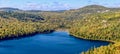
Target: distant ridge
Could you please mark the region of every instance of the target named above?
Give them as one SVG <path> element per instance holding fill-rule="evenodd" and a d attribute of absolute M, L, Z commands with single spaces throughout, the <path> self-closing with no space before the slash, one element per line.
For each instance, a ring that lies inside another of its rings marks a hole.
<path fill-rule="evenodd" d="M 83 11 L 93 11 L 91 12 L 95 11 L 94 12 L 98 11 L 102 11 L 105 10 L 103 11 L 108 10 L 120 10 L 120 8 L 111 8 L 99 5 L 89 5 L 76 9 L 64 10 L 53 10 L 55 11 L 51 10 L 52 11 L 45 10 L 47 11 L 43 10 L 22 10 L 17 8 L 7 7 L 0 8 L 0 11 L 21 11 L 34 12 L 61 12 L 74 10 Z"/>
<path fill-rule="evenodd" d="M 86 6 L 82 7 L 84 8 L 107 8 L 107 7 L 99 5 L 88 5 Z"/>
<path fill-rule="evenodd" d="M 20 11 L 20 9 L 16 8 L 6 7 L 2 7 L 4 8 L 0 8 L 0 11 Z"/>

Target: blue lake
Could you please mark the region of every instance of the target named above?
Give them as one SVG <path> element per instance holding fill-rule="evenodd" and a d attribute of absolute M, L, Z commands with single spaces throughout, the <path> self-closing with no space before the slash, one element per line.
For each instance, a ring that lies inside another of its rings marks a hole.
<path fill-rule="evenodd" d="M 22 39 L 17 39 L 2 41 L 0 43 L 0 54 L 80 54 L 80 52 L 85 51 L 86 51 L 91 48 L 94 47 L 99 47 L 103 45 L 107 45 L 109 44 L 108 42 L 96 41 L 92 41 L 80 39 L 76 38 L 72 36 L 70 36 L 68 32 L 60 31 L 55 31 L 55 32 L 47 34 L 37 34 L 33 36 L 29 37 L 21 38 Z"/>

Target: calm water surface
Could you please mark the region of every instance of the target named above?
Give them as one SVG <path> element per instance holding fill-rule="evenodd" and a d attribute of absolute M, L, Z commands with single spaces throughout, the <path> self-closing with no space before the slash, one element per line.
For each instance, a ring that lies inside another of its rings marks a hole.
<path fill-rule="evenodd" d="M 106 42 L 96 41 L 91 41 L 79 39 L 71 36 L 70 37 L 68 32 L 61 31 L 57 31 L 49 34 L 37 34 L 31 37 L 28 37 L 20 39 L 13 40 L 1 41 L 0 44 L 0 54 L 78 54 L 83 51 L 85 51 L 91 48 L 96 46 L 97 47 L 104 45 L 108 45 L 110 43 Z"/>

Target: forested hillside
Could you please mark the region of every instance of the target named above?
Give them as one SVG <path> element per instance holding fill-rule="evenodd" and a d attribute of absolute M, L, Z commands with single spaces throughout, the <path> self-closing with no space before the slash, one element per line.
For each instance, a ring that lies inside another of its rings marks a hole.
<path fill-rule="evenodd" d="M 83 54 L 94 54 L 92 53 L 97 54 L 116 54 L 120 53 L 119 45 L 120 37 L 120 33 L 119 35 L 120 31 L 120 12 L 107 12 L 105 13 L 100 13 L 92 14 L 88 15 L 81 20 L 79 20 L 79 21 L 75 23 L 75 25 L 71 27 L 70 31 L 71 35 L 75 36 L 76 37 L 86 39 L 93 40 L 97 40 L 108 41 L 116 43 L 114 44 L 113 44 L 106 46 L 101 46 L 100 48 L 96 48 L 89 50 L 91 51 L 83 52 Z"/>
<path fill-rule="evenodd" d="M 45 20 L 43 18 L 38 15 L 28 13 L 24 12 L 20 12 L 8 11 L 0 11 L 0 16 L 3 18 L 8 18 L 12 17 L 13 18 L 17 18 L 18 20 L 25 21 L 36 21 Z"/>
<path fill-rule="evenodd" d="M 0 18 L 0 39 L 8 38 L 21 36 L 26 35 L 37 33 L 51 32 L 52 31 L 58 26 L 53 24 L 54 25 L 50 25 L 50 23 L 43 23 L 35 22 L 27 21 L 29 22 L 24 22 L 20 21 L 15 18 L 6 18 L 8 19 L 4 18 Z"/>
<path fill-rule="evenodd" d="M 88 15 L 88 17 L 83 18 L 83 19 L 76 23 L 76 26 L 75 24 L 72 28 L 71 26 L 70 33 L 75 35 L 76 36 L 86 39 L 101 40 L 109 40 L 107 41 L 113 40 L 120 41 L 119 37 L 120 39 L 120 33 L 119 35 L 120 31 L 119 33 L 120 27 L 120 12 L 106 12 L 108 13 L 104 13 L 92 14 Z"/>

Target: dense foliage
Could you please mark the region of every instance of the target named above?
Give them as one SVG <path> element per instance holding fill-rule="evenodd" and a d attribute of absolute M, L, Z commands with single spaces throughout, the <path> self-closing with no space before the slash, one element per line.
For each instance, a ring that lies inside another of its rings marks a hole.
<path fill-rule="evenodd" d="M 103 40 L 112 41 L 110 40 L 114 41 L 112 40 L 116 41 L 120 41 L 120 33 L 119 35 L 120 31 L 120 19 L 119 21 L 120 17 L 120 13 L 119 12 L 111 13 L 113 12 L 108 13 L 110 12 L 106 13 L 103 13 L 88 15 L 90 17 L 86 17 L 79 22 L 75 23 L 77 24 L 75 25 L 70 29 L 70 33 L 78 37 L 79 37 L 86 39 L 99 40 Z"/>
<path fill-rule="evenodd" d="M 118 42 L 115 44 L 111 44 L 107 46 L 102 46 L 98 48 L 93 48 L 86 52 L 82 52 L 82 54 L 119 54 L 120 52 L 120 43 Z"/>
<path fill-rule="evenodd" d="M 24 12 L 20 12 L 8 11 L 0 11 L 0 16 L 3 18 L 11 18 L 11 17 L 19 19 L 17 20 L 26 21 L 36 21 L 45 20 L 43 18 L 38 15 L 28 13 Z"/>
<path fill-rule="evenodd" d="M 80 20 L 74 24 L 75 25 L 71 27 L 70 32 L 73 36 L 80 38 L 93 40 L 97 40 L 108 41 L 115 42 L 117 45 L 120 40 L 120 33 L 119 35 L 120 31 L 120 12 L 105 12 L 107 13 L 102 13 L 90 14 L 85 17 L 81 20 Z M 117 50 L 113 47 L 115 47 L 114 45 L 111 45 L 107 46 L 102 46 L 99 48 L 95 48 L 86 52 L 83 52 L 83 54 L 116 54 L 120 53 L 120 50 Z M 119 44 L 118 46 L 120 46 Z"/>
<path fill-rule="evenodd" d="M 46 32 L 50 32 L 56 28 L 54 27 L 58 27 L 55 25 L 49 25 L 49 23 L 43 23 L 33 22 L 29 21 L 31 22 L 22 22 L 14 18 L 4 19 L 5 18 L 0 18 L 0 39 L 2 39 L 12 37 L 16 37 L 20 36 L 25 35 L 36 33 Z"/>

